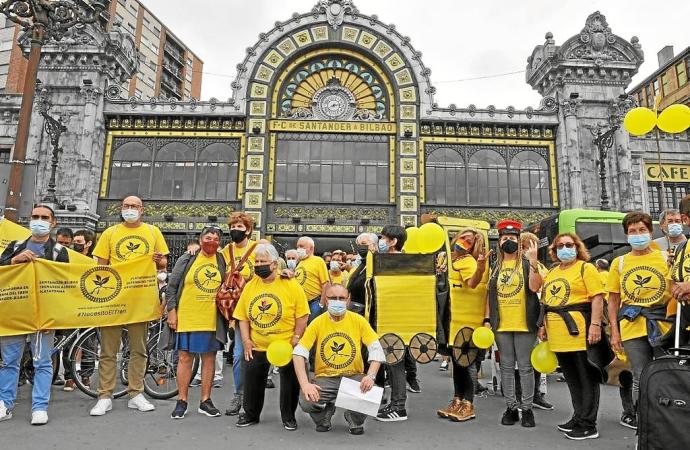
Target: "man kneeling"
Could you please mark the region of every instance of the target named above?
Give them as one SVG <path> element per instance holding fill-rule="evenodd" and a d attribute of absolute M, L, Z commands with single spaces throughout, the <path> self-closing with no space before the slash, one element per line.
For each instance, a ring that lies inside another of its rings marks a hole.
<path fill-rule="evenodd" d="M 335 411 L 335 403 L 342 376 L 359 380 L 362 393 L 368 392 L 374 385 L 375 377 L 385 357 L 377 335 L 365 319 L 361 316 L 347 310 L 350 300 L 349 293 L 343 285 L 336 284 L 327 287 L 325 293 L 327 300 L 328 314 L 322 314 L 309 325 L 293 352 L 293 361 L 296 374 L 301 388 L 300 407 L 311 416 L 315 423 L 317 432 L 326 432 L 331 430 L 331 419 Z M 364 433 L 365 414 L 346 410 L 345 417 L 351 434 L 360 435 Z M 316 344 L 315 371 L 315 379 L 310 383 L 307 372 L 307 365 L 309 350 Z M 367 346 L 369 365 L 368 373 L 364 375 L 364 364 L 361 350 L 363 345 Z"/>

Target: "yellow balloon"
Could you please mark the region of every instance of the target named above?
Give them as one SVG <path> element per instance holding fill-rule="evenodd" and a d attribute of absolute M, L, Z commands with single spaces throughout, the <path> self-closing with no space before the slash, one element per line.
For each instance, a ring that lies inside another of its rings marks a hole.
<path fill-rule="evenodd" d="M 431 222 L 423 225 L 419 228 L 419 235 L 418 248 L 423 253 L 432 253 L 436 252 L 445 244 L 446 234 L 442 227 L 435 223 Z"/>
<path fill-rule="evenodd" d="M 420 229 L 416 227 L 410 227 L 405 230 L 406 232 L 406 240 L 402 250 L 409 254 L 420 253 L 419 245 L 420 237 Z"/>
<path fill-rule="evenodd" d="M 282 367 L 290 363 L 292 359 L 292 353 L 293 349 L 292 345 L 288 342 L 283 340 L 277 340 L 279 341 L 274 341 L 268 346 L 267 351 L 267 358 L 269 362 L 273 365 L 277 367 Z"/>
<path fill-rule="evenodd" d="M 658 118 L 658 126 L 660 130 L 669 133 L 681 133 L 690 127 L 690 107 L 683 104 L 675 104 L 668 107 L 661 112 Z"/>
<path fill-rule="evenodd" d="M 494 334 L 491 329 L 483 326 L 474 330 L 472 337 L 472 341 L 477 348 L 484 349 L 488 349 L 493 344 L 494 340 Z"/>
<path fill-rule="evenodd" d="M 624 128 L 632 135 L 643 135 L 649 133 L 654 127 L 656 125 L 657 119 L 655 112 L 647 108 L 642 107 L 638 107 L 629 111 L 624 118 Z"/>
<path fill-rule="evenodd" d="M 556 355 L 549 347 L 547 342 L 540 342 L 533 350 L 530 358 L 533 366 L 539 373 L 547 374 L 556 370 L 558 363 Z"/>

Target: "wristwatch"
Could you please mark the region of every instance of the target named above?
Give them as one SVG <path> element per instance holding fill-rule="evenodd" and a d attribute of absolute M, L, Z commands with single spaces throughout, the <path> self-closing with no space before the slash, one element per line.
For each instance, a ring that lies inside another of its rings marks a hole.
<path fill-rule="evenodd" d="M 368 374 L 364 375 L 369 378 L 373 381 L 375 381 L 376 375 Z"/>

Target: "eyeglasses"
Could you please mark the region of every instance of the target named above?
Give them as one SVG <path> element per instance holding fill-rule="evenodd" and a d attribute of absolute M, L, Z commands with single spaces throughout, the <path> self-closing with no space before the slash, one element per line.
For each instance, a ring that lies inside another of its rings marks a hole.
<path fill-rule="evenodd" d="M 212 225 L 205 225 L 201 232 L 201 235 L 205 234 L 208 232 L 214 232 L 218 234 L 218 235 L 222 235 L 223 233 L 222 229 L 220 227 Z"/>
<path fill-rule="evenodd" d="M 576 244 L 573 242 L 569 242 L 565 243 L 560 243 L 555 247 L 558 249 L 563 249 L 564 247 L 570 249 L 575 248 Z"/>

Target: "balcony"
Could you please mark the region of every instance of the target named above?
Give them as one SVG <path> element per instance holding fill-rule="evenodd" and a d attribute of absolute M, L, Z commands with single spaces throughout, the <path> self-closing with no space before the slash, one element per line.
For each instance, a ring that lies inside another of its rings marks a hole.
<path fill-rule="evenodd" d="M 181 64 L 184 64 L 184 56 L 182 52 L 178 49 L 177 49 L 168 43 L 166 43 L 164 47 L 164 51 L 169 55 L 175 59 Z"/>

